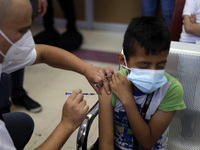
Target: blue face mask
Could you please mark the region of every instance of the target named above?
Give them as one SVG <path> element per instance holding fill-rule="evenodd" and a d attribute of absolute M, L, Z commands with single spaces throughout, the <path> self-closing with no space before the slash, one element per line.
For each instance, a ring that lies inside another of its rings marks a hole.
<path fill-rule="evenodd" d="M 126 59 L 124 55 L 124 57 L 126 66 L 121 65 L 123 67 L 129 70 L 130 70 L 130 72 L 127 77 L 127 79 L 133 83 L 138 89 L 144 93 L 151 93 L 155 91 L 159 88 L 163 86 L 163 85 L 167 83 L 167 80 L 164 74 L 165 70 L 156 70 L 146 69 L 128 68 L 127 66 Z"/>
<path fill-rule="evenodd" d="M 145 93 L 151 93 L 155 91 L 162 86 L 167 83 L 167 80 L 164 74 L 165 70 L 158 70 L 142 69 L 130 68 L 131 72 L 128 74 L 127 79 L 133 83 L 139 90 Z"/>

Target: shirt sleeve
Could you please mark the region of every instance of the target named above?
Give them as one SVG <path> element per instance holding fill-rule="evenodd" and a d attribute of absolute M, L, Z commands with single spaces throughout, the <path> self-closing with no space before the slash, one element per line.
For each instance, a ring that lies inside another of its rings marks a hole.
<path fill-rule="evenodd" d="M 118 98 L 116 96 L 113 92 L 112 94 L 112 106 L 114 107 Z M 118 73 L 118 72 L 123 76 L 127 73 L 127 69 L 124 69 L 120 70 L 114 73 Z"/>
<path fill-rule="evenodd" d="M 172 111 L 181 110 L 186 108 L 183 98 L 183 90 L 182 86 L 179 81 L 172 77 L 170 77 L 171 79 L 171 84 L 164 97 L 161 103 L 158 108 L 160 110 L 165 111 L 163 112 L 168 112 Z"/>
<path fill-rule="evenodd" d="M 196 8 L 196 4 L 195 6 L 196 1 L 194 0 L 186 0 L 183 12 L 183 17 L 185 15 L 189 15 L 190 17 L 190 15 L 195 13 Z"/>

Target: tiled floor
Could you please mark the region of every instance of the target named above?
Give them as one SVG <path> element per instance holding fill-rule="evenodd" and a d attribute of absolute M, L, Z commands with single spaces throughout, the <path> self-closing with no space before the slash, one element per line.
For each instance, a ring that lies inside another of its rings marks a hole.
<path fill-rule="evenodd" d="M 61 117 L 62 106 L 67 98 L 68 96 L 65 95 L 65 92 L 70 92 L 74 89 L 79 88 L 86 92 L 94 92 L 94 91 L 87 81 L 84 76 L 70 71 L 66 71 L 58 69 L 52 68 L 44 64 L 38 64 L 40 65 L 31 66 L 26 68 L 25 73 L 24 86 L 30 96 L 41 104 L 43 108 L 42 112 L 36 114 L 27 112 L 25 109 L 14 106 L 12 106 L 12 111 L 22 111 L 27 113 L 32 116 L 35 122 L 35 128 L 34 132 L 30 141 L 24 150 L 32 150 L 43 142 L 50 134 L 59 122 Z M 115 32 L 87 30 L 80 30 L 84 38 L 84 42 L 81 48 L 91 52 L 96 51 L 101 52 L 105 54 L 104 52 L 109 52 L 110 56 L 115 56 L 115 53 L 120 52 L 124 33 L 119 32 Z M 107 61 L 101 62 L 101 59 L 95 62 L 93 58 L 89 60 L 85 60 L 97 66 L 103 67 L 110 66 L 116 71 L 118 70 L 118 64 L 114 62 Z M 77 129 L 65 144 L 62 149 L 69 150 L 76 150 L 76 145 Z M 97 123 L 97 119 L 96 119 L 91 129 L 89 137 L 89 144 L 95 141 L 95 139 L 98 135 Z M 97 94 L 93 96 L 85 96 L 85 98 L 90 107 L 97 101 L 98 97 Z M 32 29 L 33 35 L 41 31 L 43 27 L 33 24 Z M 58 30 L 61 34 L 64 30 L 64 28 L 59 28 Z M 105 58 L 108 60 L 110 58 Z M 90 55 L 90 53 L 87 54 Z"/>

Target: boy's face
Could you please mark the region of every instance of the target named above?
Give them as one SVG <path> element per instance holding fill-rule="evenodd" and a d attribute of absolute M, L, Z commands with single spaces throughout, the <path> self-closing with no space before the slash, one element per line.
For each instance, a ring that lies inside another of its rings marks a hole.
<path fill-rule="evenodd" d="M 168 50 L 162 52 L 156 55 L 151 55 L 153 54 L 146 55 L 145 51 L 142 47 L 141 49 L 137 50 L 136 54 L 134 56 L 130 56 L 129 59 L 129 61 L 127 63 L 128 67 L 131 68 L 148 69 L 157 70 L 161 70 L 165 69 L 166 63 L 167 62 Z"/>

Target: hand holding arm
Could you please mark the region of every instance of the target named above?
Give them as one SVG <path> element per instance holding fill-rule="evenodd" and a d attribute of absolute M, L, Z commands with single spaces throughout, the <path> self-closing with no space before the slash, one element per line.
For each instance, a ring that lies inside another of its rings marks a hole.
<path fill-rule="evenodd" d="M 85 71 L 85 75 L 87 79 L 96 92 L 99 94 L 99 88 L 103 86 L 107 94 L 110 94 L 109 80 L 110 82 L 112 75 L 114 72 L 112 68 L 110 67 L 101 68 L 93 66 L 89 67 L 91 68 L 86 68 L 87 70 Z"/>
<path fill-rule="evenodd" d="M 65 103 L 63 107 L 62 113 L 62 117 L 61 121 L 53 132 L 46 141 L 37 148 L 35 149 L 38 150 L 60 150 L 69 137 L 74 131 L 82 122 L 85 118 L 87 112 L 89 108 L 86 104 L 86 102 L 87 101 L 83 100 L 83 95 L 81 94 L 81 90 L 74 90 Z"/>

